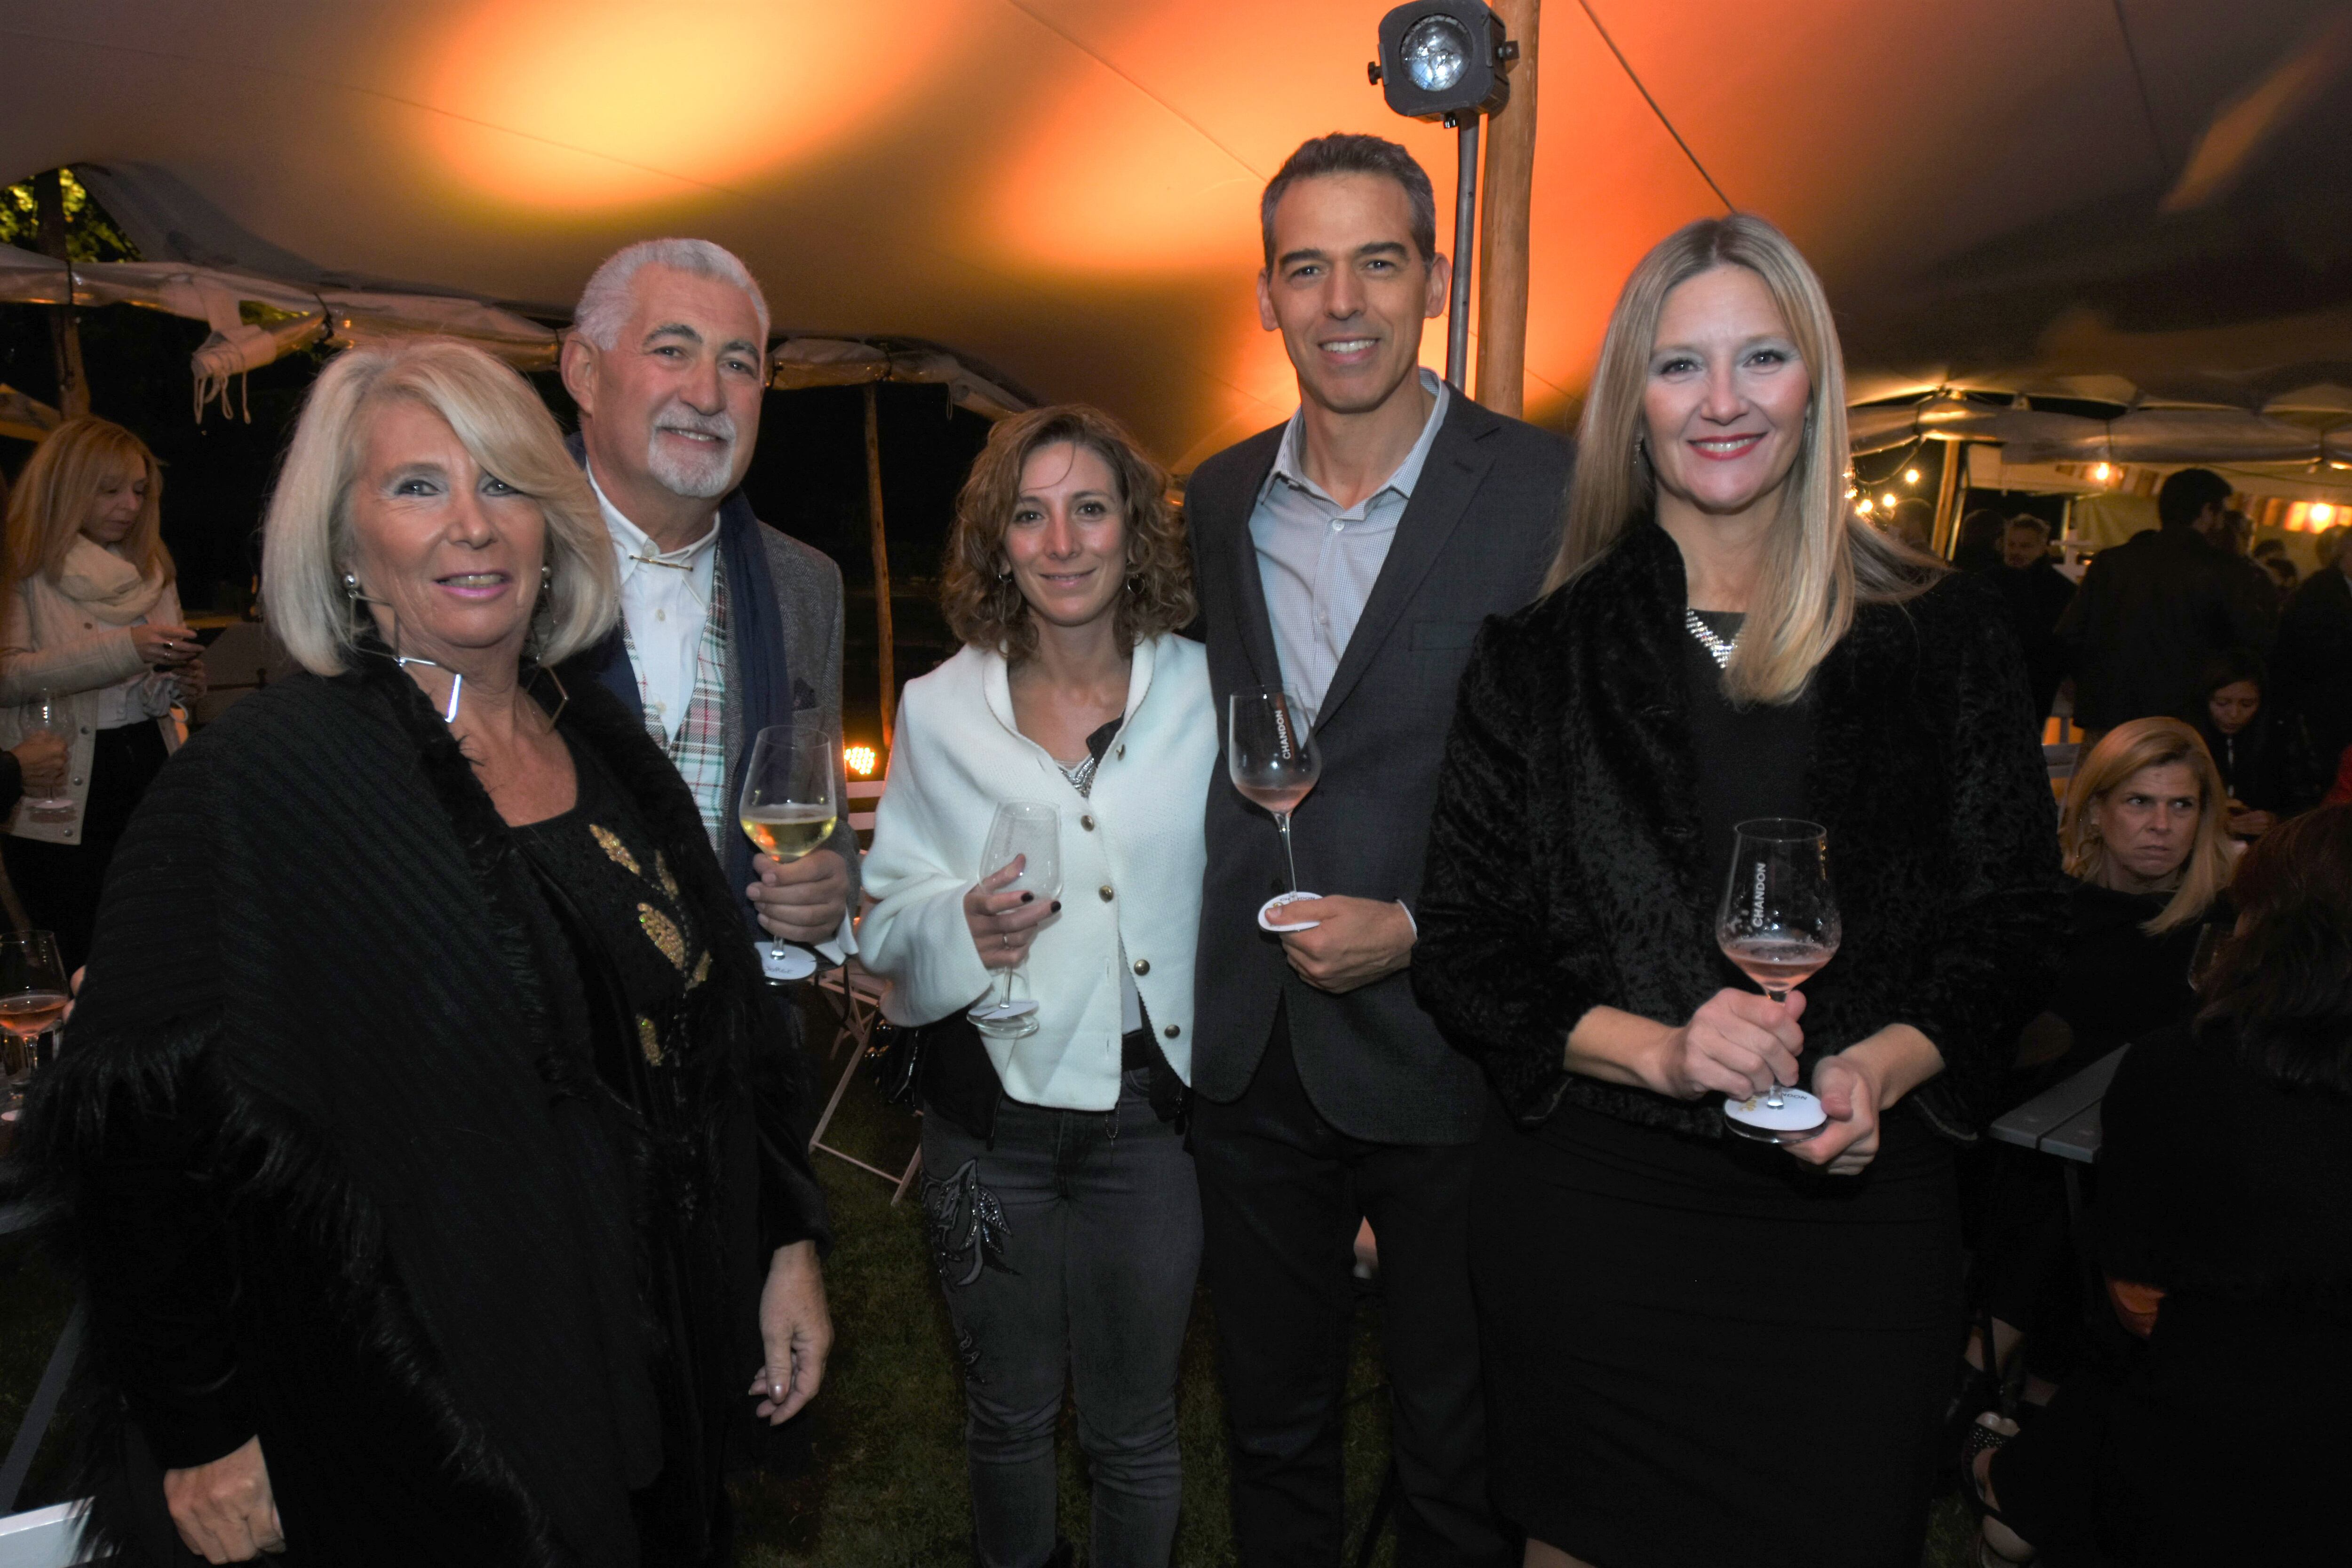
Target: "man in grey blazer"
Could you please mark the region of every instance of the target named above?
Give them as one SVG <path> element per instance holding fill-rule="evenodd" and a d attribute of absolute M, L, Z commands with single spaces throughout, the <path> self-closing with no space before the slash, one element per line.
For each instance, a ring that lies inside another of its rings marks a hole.
<path fill-rule="evenodd" d="M 608 258 L 585 285 L 562 357 L 562 376 L 581 414 L 576 446 L 616 552 L 623 616 L 606 643 L 570 661 L 564 677 L 603 682 L 643 723 L 688 783 L 720 863 L 741 895 L 747 942 L 761 933 L 810 944 L 842 939 L 856 894 L 856 844 L 845 812 L 828 845 L 791 864 L 754 855 L 734 824 L 745 763 L 758 731 L 813 709 L 838 724 L 842 608 L 840 573 L 830 558 L 759 522 L 739 488 L 752 456 L 764 390 L 769 311 L 759 286 L 738 258 L 709 241 L 669 238 L 638 242 Z M 800 1240 L 780 1250 L 761 1312 L 774 1386 L 770 1404 L 787 1415 L 815 1392 L 832 1336 L 814 1245 Z"/>
<path fill-rule="evenodd" d="M 1486 1503 L 1483 1412 L 1465 1239 L 1470 1155 L 1487 1102 L 1478 1069 L 1449 1048 L 1414 1002 L 1408 974 L 1423 844 L 1459 677 L 1481 619 L 1529 601 L 1556 547 L 1570 455 L 1559 438 L 1482 408 L 1418 367 L 1423 321 L 1444 311 L 1450 272 L 1435 246 L 1434 200 L 1427 176 L 1402 147 L 1371 136 L 1333 135 L 1303 144 L 1265 191 L 1261 321 L 1283 335 L 1302 397 L 1294 418 L 1203 461 L 1185 501 L 1221 725 L 1234 690 L 1285 687 L 1314 711 L 1323 772 L 1293 820 L 1299 879 L 1324 899 L 1291 905 L 1282 919 L 1319 924 L 1276 938 L 1258 929 L 1258 909 L 1287 884 L 1274 822 L 1219 777 L 1210 792 L 1194 1054 L 1194 1144 L 1234 1444 L 1234 1522 L 1244 1564 L 1333 1564 L 1341 1552 L 1340 1411 L 1346 1373 L 1352 1237 L 1369 1218 L 1379 1246 L 1399 1502 L 1400 1563 L 1517 1563 L 1519 1551 Z"/>

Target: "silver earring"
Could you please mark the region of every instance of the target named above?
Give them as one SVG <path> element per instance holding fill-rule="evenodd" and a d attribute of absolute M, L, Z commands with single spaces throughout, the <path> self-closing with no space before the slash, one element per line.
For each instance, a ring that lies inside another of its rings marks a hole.
<path fill-rule="evenodd" d="M 348 598 L 357 603 L 362 597 L 355 574 L 347 571 L 342 577 L 343 589 Z"/>
<path fill-rule="evenodd" d="M 551 591 L 552 576 L 551 564 L 543 563 L 541 570 L 541 589 L 543 595 Z"/>

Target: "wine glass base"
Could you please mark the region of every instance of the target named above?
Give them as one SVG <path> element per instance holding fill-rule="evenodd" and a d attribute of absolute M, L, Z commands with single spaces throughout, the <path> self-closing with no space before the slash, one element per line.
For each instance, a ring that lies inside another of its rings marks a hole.
<path fill-rule="evenodd" d="M 987 1003 L 968 1012 L 967 1018 L 982 1035 L 997 1038 L 1020 1038 L 1034 1034 L 1038 1028 L 1038 1003 L 1034 999 L 1021 998 L 1005 1001 Z"/>
<path fill-rule="evenodd" d="M 761 963 L 765 978 L 773 981 L 797 981 L 805 979 L 815 973 L 819 966 L 816 955 L 807 949 L 796 945 L 768 943 L 761 947 Z"/>
<path fill-rule="evenodd" d="M 1727 1100 L 1722 1108 L 1727 1131 L 1754 1141 L 1780 1145 L 1801 1142 L 1819 1133 L 1828 1123 L 1819 1099 L 1807 1090 L 1790 1088 L 1780 1090 L 1780 1107 L 1769 1106 L 1762 1096 Z"/>
<path fill-rule="evenodd" d="M 1322 895 L 1314 892 L 1299 891 L 1279 895 L 1268 900 L 1257 912 L 1257 922 L 1263 930 L 1277 934 L 1315 929 L 1321 923 L 1317 921 L 1284 922 L 1275 918 L 1290 903 L 1320 899 Z"/>

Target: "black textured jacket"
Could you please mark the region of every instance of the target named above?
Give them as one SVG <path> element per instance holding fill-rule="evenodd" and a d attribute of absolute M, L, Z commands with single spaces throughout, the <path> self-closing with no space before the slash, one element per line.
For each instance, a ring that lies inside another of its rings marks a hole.
<path fill-rule="evenodd" d="M 1457 1047 L 1480 1060 L 1511 1111 L 1526 1125 L 1544 1121 L 1565 1098 L 1635 1121 L 1711 1135 L 1722 1130 L 1714 1100 L 1685 1102 L 1568 1073 L 1564 1039 L 1582 1014 L 1601 1004 L 1678 1024 L 1720 987 L 1746 984 L 1718 952 L 1712 929 L 1725 868 L 1704 864 L 1682 652 L 1685 582 L 1679 552 L 1662 529 L 1643 521 L 1576 582 L 1483 631 L 1459 694 L 1423 879 L 1414 979 L 1419 996 Z M 2067 920 L 2052 796 L 2025 710 L 2025 685 L 2011 626 L 1981 582 L 1956 574 L 1905 605 L 1867 605 L 1815 675 L 1815 751 L 1808 787 L 1813 817 L 1824 824 L 1844 937 L 1836 959 L 1807 984 L 1805 1073 L 1816 1059 L 1898 1021 L 1917 1026 L 1942 1051 L 1948 1068 L 1906 1100 L 1948 1138 L 1973 1139 L 2018 1029 L 2047 993 Z"/>
<path fill-rule="evenodd" d="M 648 1189 L 626 1175 L 654 1152 L 627 1140 L 575 1136 L 583 1115 L 613 1126 L 588 1045 L 556 1029 L 564 988 L 593 989 L 602 979 L 560 961 L 511 835 L 430 703 L 388 659 L 362 658 L 361 670 L 331 679 L 300 674 L 243 701 L 179 752 L 143 799 L 114 861 L 68 1047 L 42 1077 L 26 1114 L 26 1160 L 87 1288 L 92 1333 L 83 1372 L 95 1522 L 138 1563 L 184 1561 L 163 1506 L 159 1470 L 213 1460 L 258 1435 L 290 1549 L 302 1563 L 614 1568 L 637 1562 L 622 1376 L 638 1348 L 640 1227 L 715 1227 L 718 1242 L 682 1310 L 646 1302 L 645 1323 L 722 1321 L 735 1373 L 704 1408 L 736 1415 L 759 1355 L 755 1300 L 773 1247 L 826 1234 L 824 1200 L 805 1161 L 809 1094 L 749 942 L 712 941 L 710 979 L 688 994 L 689 1058 L 677 1081 L 698 1137 L 696 1208 L 626 1212 Z M 734 931 L 733 900 L 683 782 L 609 693 L 573 689 L 559 728 L 604 764 L 675 872 L 698 930 Z M 719 1454 L 668 1450 L 665 1463 L 693 1467 L 716 1504 Z"/>

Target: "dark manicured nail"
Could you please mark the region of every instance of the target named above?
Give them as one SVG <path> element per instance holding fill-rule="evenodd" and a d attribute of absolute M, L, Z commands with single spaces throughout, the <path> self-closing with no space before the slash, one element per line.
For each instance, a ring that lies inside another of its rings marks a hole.
<path fill-rule="evenodd" d="M 1059 912 L 1063 906 L 1060 900 L 1055 900 L 1050 906 L 1049 912 Z"/>
<path fill-rule="evenodd" d="M 1034 892 L 1024 891 L 1021 896 L 1021 902 L 1024 904 L 1034 901 Z"/>

